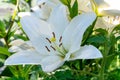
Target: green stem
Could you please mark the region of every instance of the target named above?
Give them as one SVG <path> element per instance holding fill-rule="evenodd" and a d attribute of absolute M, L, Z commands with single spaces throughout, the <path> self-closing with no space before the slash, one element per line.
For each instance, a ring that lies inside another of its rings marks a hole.
<path fill-rule="evenodd" d="M 18 11 L 19 4 L 19 0 L 17 0 L 16 8 L 15 9 L 11 19 L 10 18 L 10 23 L 9 28 L 5 37 L 5 41 L 7 44 L 8 46 L 7 38 L 8 40 L 8 36 L 14 23 L 15 18 Z"/>
<path fill-rule="evenodd" d="M 106 63 L 108 54 L 110 49 L 111 48 L 107 46 L 107 42 L 104 47 L 104 51 L 103 58 L 100 71 L 99 72 L 99 80 L 105 80 L 105 76 L 104 78 L 105 73 L 104 75 Z"/>
<path fill-rule="evenodd" d="M 106 57 L 103 57 L 101 68 L 99 75 L 99 80 L 104 80 L 104 73 L 106 60 Z"/>
<path fill-rule="evenodd" d="M 5 44 L 7 45 L 5 45 L 8 49 L 9 47 L 9 46 L 8 42 L 6 38 L 4 38 Z"/>

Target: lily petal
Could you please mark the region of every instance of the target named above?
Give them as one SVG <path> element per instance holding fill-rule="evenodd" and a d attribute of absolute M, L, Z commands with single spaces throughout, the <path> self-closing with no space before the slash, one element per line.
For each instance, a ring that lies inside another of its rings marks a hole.
<path fill-rule="evenodd" d="M 35 12 L 35 15 L 41 19 L 45 20 L 48 19 L 48 18 L 50 14 L 51 8 L 47 6 L 47 9 L 46 6 L 44 6 L 41 8 L 38 6 L 34 6 L 36 7 L 31 8 L 31 10 L 34 14 Z"/>
<path fill-rule="evenodd" d="M 36 37 L 36 38 L 32 40 L 32 44 L 37 51 L 41 54 L 46 55 L 51 55 L 50 52 L 54 50 L 49 46 L 51 45 L 47 39 L 45 38 L 50 38 L 43 35 L 42 35 L 38 37 Z"/>
<path fill-rule="evenodd" d="M 32 40 L 41 35 L 51 36 L 50 35 L 51 31 L 50 30 L 49 24 L 44 21 L 41 20 L 33 15 L 33 13 L 27 12 L 27 14 L 22 17 L 21 20 L 20 20 L 24 30 L 30 39 L 31 40 Z"/>
<path fill-rule="evenodd" d="M 11 47 L 9 48 L 9 52 L 18 52 L 24 50 L 34 50 L 34 49 L 31 42 L 29 41 L 24 41 L 20 39 L 16 39 L 18 40 L 15 40 L 10 43 Z"/>
<path fill-rule="evenodd" d="M 30 50 L 32 51 L 23 51 L 16 53 L 11 56 L 5 61 L 5 65 L 17 65 L 30 64 L 40 64 L 41 59 L 44 58 L 43 56 L 38 53 L 39 52 L 34 51 Z"/>
<path fill-rule="evenodd" d="M 49 15 L 50 17 L 50 13 L 53 7 L 55 7 L 55 4 L 52 2 L 48 0 L 41 0 L 37 1 L 37 3 L 38 5 L 32 8 L 31 9 L 32 12 L 34 13 L 40 18 L 45 20 L 48 19 Z"/>
<path fill-rule="evenodd" d="M 48 21 L 51 25 L 52 30 L 54 31 L 58 38 L 59 37 L 62 35 L 62 34 L 64 30 L 68 24 L 69 23 L 67 15 L 66 7 L 64 5 L 60 5 L 56 7 L 55 7 L 51 13 L 50 18 L 49 17 Z"/>
<path fill-rule="evenodd" d="M 70 60 L 81 59 L 91 59 L 102 58 L 102 55 L 100 51 L 95 47 L 91 45 L 86 45 L 82 47 L 78 50 L 78 51 L 72 54 L 71 53 L 71 57 Z"/>
<path fill-rule="evenodd" d="M 85 16 L 83 14 L 78 16 L 77 16 L 74 18 L 72 20 L 63 33 L 62 37 L 64 38 L 62 38 L 63 44 L 66 50 L 69 50 L 71 43 L 70 45 L 71 40 L 70 42 L 71 38 L 71 36 L 76 27 L 82 22 L 82 19 L 83 21 Z M 86 15 L 86 17 L 87 17 L 87 16 Z"/>
<path fill-rule="evenodd" d="M 79 49 L 80 47 L 81 42 L 83 35 L 85 31 L 93 22 L 96 18 L 96 17 L 95 13 L 91 12 L 83 14 L 82 14 L 79 16 L 78 16 L 74 19 L 73 20 L 70 24 L 66 29 L 63 34 L 63 44 L 66 50 L 67 49 L 68 51 L 68 48 L 70 53 L 71 53 Z"/>
<path fill-rule="evenodd" d="M 91 12 L 92 13 L 87 13 L 83 15 L 84 17 L 78 26 L 77 26 L 73 32 L 72 36 L 71 37 L 71 44 L 70 51 L 71 53 L 80 49 L 80 45 L 82 41 L 83 35 L 87 28 L 91 25 L 92 25 L 93 21 L 97 18 L 96 17 L 95 13 Z"/>
<path fill-rule="evenodd" d="M 56 69 L 63 65 L 64 63 L 64 62 L 61 57 L 56 55 L 51 55 L 53 56 L 48 56 L 43 59 L 42 58 L 41 64 L 43 71 L 47 72 L 51 72 Z"/>
<path fill-rule="evenodd" d="M 37 0 L 37 3 L 40 4 L 45 2 L 49 2 L 50 4 L 50 2 L 56 4 L 60 3 L 60 1 L 58 0 Z"/>
<path fill-rule="evenodd" d="M 103 0 L 90 0 L 92 5 L 94 5 L 99 8 L 105 8 L 111 6 Z"/>
<path fill-rule="evenodd" d="M 110 10 L 102 10 L 100 13 L 100 15 L 105 16 L 120 16 L 120 10 L 112 9 L 108 9 Z"/>
<path fill-rule="evenodd" d="M 11 42 L 10 43 L 11 46 L 18 46 L 25 43 L 26 42 L 21 39 L 16 39 L 18 40 L 14 40 Z"/>

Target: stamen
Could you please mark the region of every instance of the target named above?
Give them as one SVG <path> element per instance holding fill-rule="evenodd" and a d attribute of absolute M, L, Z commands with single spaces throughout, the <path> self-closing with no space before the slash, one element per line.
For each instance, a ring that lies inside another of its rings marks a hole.
<path fill-rule="evenodd" d="M 54 38 L 55 38 L 55 34 L 56 33 L 52 32 Z"/>
<path fill-rule="evenodd" d="M 42 4 L 45 5 L 45 2 Z"/>
<path fill-rule="evenodd" d="M 30 11 L 30 12 L 34 12 L 31 8 Z"/>
<path fill-rule="evenodd" d="M 41 5 L 39 5 L 39 8 L 41 8 Z"/>
<path fill-rule="evenodd" d="M 52 46 L 50 46 L 52 49 L 56 51 L 56 49 Z"/>
<path fill-rule="evenodd" d="M 45 47 L 48 51 L 49 52 L 51 51 L 49 49 L 46 45 Z"/>
<path fill-rule="evenodd" d="M 59 46 L 60 48 L 62 45 L 62 43 L 60 43 Z"/>
<path fill-rule="evenodd" d="M 50 44 L 51 42 L 47 37 L 46 39 Z"/>
<path fill-rule="evenodd" d="M 117 20 L 116 19 L 116 17 L 114 15 L 113 21 Z"/>
<path fill-rule="evenodd" d="M 62 35 L 59 40 L 60 43 L 62 39 Z"/>

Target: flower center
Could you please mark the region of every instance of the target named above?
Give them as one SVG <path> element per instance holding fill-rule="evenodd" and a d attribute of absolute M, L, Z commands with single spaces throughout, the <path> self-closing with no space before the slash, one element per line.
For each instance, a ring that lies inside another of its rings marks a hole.
<path fill-rule="evenodd" d="M 45 39 L 50 43 L 50 46 L 45 46 L 45 47 L 49 53 L 51 50 L 56 51 L 60 54 L 58 55 L 64 56 L 65 56 L 65 55 L 67 52 L 63 46 L 62 43 L 62 36 L 60 36 L 58 40 L 59 40 L 57 44 L 57 40 L 54 32 L 52 32 L 52 37 L 50 39 L 48 38 Z"/>

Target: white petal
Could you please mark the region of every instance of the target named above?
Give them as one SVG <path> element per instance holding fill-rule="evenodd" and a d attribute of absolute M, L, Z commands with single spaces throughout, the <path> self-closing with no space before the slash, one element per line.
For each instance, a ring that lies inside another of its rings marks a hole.
<path fill-rule="evenodd" d="M 35 51 L 22 51 L 17 53 L 16 53 L 11 56 L 5 61 L 5 65 L 16 65 L 29 64 L 40 64 L 41 59 L 44 58 L 42 55 L 38 55 L 40 54 Z"/>
<path fill-rule="evenodd" d="M 35 12 L 35 15 L 44 20 L 47 20 L 49 18 L 51 11 L 54 7 L 56 7 L 57 4 L 60 4 L 60 1 L 58 0 L 38 0 L 37 2 L 37 6 L 36 6 L 32 8 L 31 9 L 34 14 Z"/>
<path fill-rule="evenodd" d="M 29 12 L 19 12 L 18 15 L 20 17 L 28 16 L 29 15 L 34 15 Z"/>
<path fill-rule="evenodd" d="M 18 46 L 26 42 L 21 39 L 16 39 L 18 40 L 15 40 L 11 42 L 10 43 L 11 46 Z"/>
<path fill-rule="evenodd" d="M 60 1 L 58 0 L 47 0 L 55 4 L 60 4 Z"/>
<path fill-rule="evenodd" d="M 9 52 L 17 52 L 25 50 L 34 50 L 34 48 L 31 42 L 29 41 L 24 41 L 20 39 L 18 39 L 13 41 L 9 44 L 12 45 L 9 49 Z"/>
<path fill-rule="evenodd" d="M 53 51 L 53 49 L 49 46 L 52 45 L 49 42 L 46 38 L 49 38 L 49 37 L 45 37 L 44 35 L 41 35 L 41 36 L 37 37 L 35 39 L 32 40 L 32 44 L 34 47 L 40 54 L 47 55 L 50 54 L 51 51 Z M 46 47 L 48 47 L 46 48 Z M 49 50 L 51 50 L 49 51 Z M 47 48 L 48 48 L 48 49 Z"/>
<path fill-rule="evenodd" d="M 31 13 L 29 13 L 29 14 L 22 17 L 20 21 L 21 21 L 22 26 L 25 32 L 28 36 L 30 39 L 31 40 L 32 40 L 41 35 L 51 36 L 50 35 L 50 29 L 49 24 L 48 24 L 44 21 L 41 20 L 36 17 Z"/>
<path fill-rule="evenodd" d="M 81 14 L 81 15 L 76 17 L 66 29 L 64 33 L 63 34 L 63 43 L 64 47 L 68 50 L 69 48 L 70 51 L 69 52 L 71 53 L 79 49 L 81 44 L 81 41 L 83 37 L 83 35 L 86 29 L 92 24 L 96 17 L 95 13 L 91 12 L 83 14 Z"/>
<path fill-rule="evenodd" d="M 50 3 L 50 2 L 55 4 L 59 4 L 61 2 L 58 0 L 37 0 L 37 3 L 40 4 L 45 3 L 43 2 L 49 3 Z"/>
<path fill-rule="evenodd" d="M 60 56 L 54 55 L 53 56 L 49 56 L 44 58 L 41 62 L 41 64 L 43 71 L 47 72 L 51 72 L 58 68 L 64 64 L 64 62 Z"/>
<path fill-rule="evenodd" d="M 64 30 L 67 26 L 69 21 L 68 20 L 66 8 L 64 5 L 60 5 L 56 7 L 55 7 L 51 13 L 50 18 L 49 17 L 48 22 L 53 26 L 51 27 L 54 32 L 55 32 L 58 38 L 59 35 L 59 38 L 62 34 Z"/>
<path fill-rule="evenodd" d="M 90 5 L 90 0 L 78 0 L 78 6 L 79 4 L 78 10 L 84 12 L 91 12 L 92 10 L 91 3 Z M 70 0 L 74 2 L 76 0 Z M 94 0 L 92 0 L 92 1 L 93 1 Z"/>
<path fill-rule="evenodd" d="M 80 47 L 83 36 L 84 33 L 89 26 L 92 25 L 93 21 L 97 18 L 96 17 L 95 13 L 90 12 L 92 13 L 87 13 L 83 15 L 85 17 L 81 20 L 83 21 L 80 21 L 80 23 L 75 29 L 73 32 L 71 39 L 71 43 L 70 52 L 73 52 L 79 49 Z"/>
<path fill-rule="evenodd" d="M 111 6 L 103 0 L 91 0 L 92 4 L 93 2 L 95 6 L 96 4 L 96 7 L 101 8 L 105 8 Z"/>
<path fill-rule="evenodd" d="M 50 0 L 37 0 L 37 4 L 40 5 L 38 4 L 43 4 L 44 2 L 48 2 Z"/>
<path fill-rule="evenodd" d="M 8 51 L 11 52 L 19 52 L 23 50 L 24 49 L 22 49 L 18 46 L 13 46 L 11 47 L 10 47 Z"/>
<path fill-rule="evenodd" d="M 100 15 L 105 16 L 120 16 L 120 10 L 114 9 L 110 9 L 106 10 L 102 10 L 100 13 Z"/>
<path fill-rule="evenodd" d="M 71 55 L 71 59 L 69 60 L 82 59 L 91 59 L 102 58 L 102 55 L 100 51 L 95 47 L 91 45 L 86 45 L 82 47 L 78 50 L 78 51 L 72 54 Z"/>
<path fill-rule="evenodd" d="M 42 2 L 41 4 L 41 1 L 38 5 L 32 8 L 31 9 L 33 13 L 35 13 L 36 16 L 40 18 L 45 20 L 48 19 L 48 18 L 50 15 L 51 10 L 54 5 L 55 4 L 51 4 L 47 2 L 47 3 Z M 44 4 L 43 5 L 43 3 L 44 3 Z"/>
<path fill-rule="evenodd" d="M 74 29 L 78 27 L 78 26 L 82 21 L 82 19 L 83 21 L 85 16 L 83 14 L 78 16 L 77 16 L 74 18 L 72 20 L 65 30 L 62 36 L 63 38 L 62 37 L 63 44 L 66 50 L 69 50 L 71 43 L 70 45 L 71 39 L 71 35 L 72 35 L 74 30 L 76 30 Z"/>

